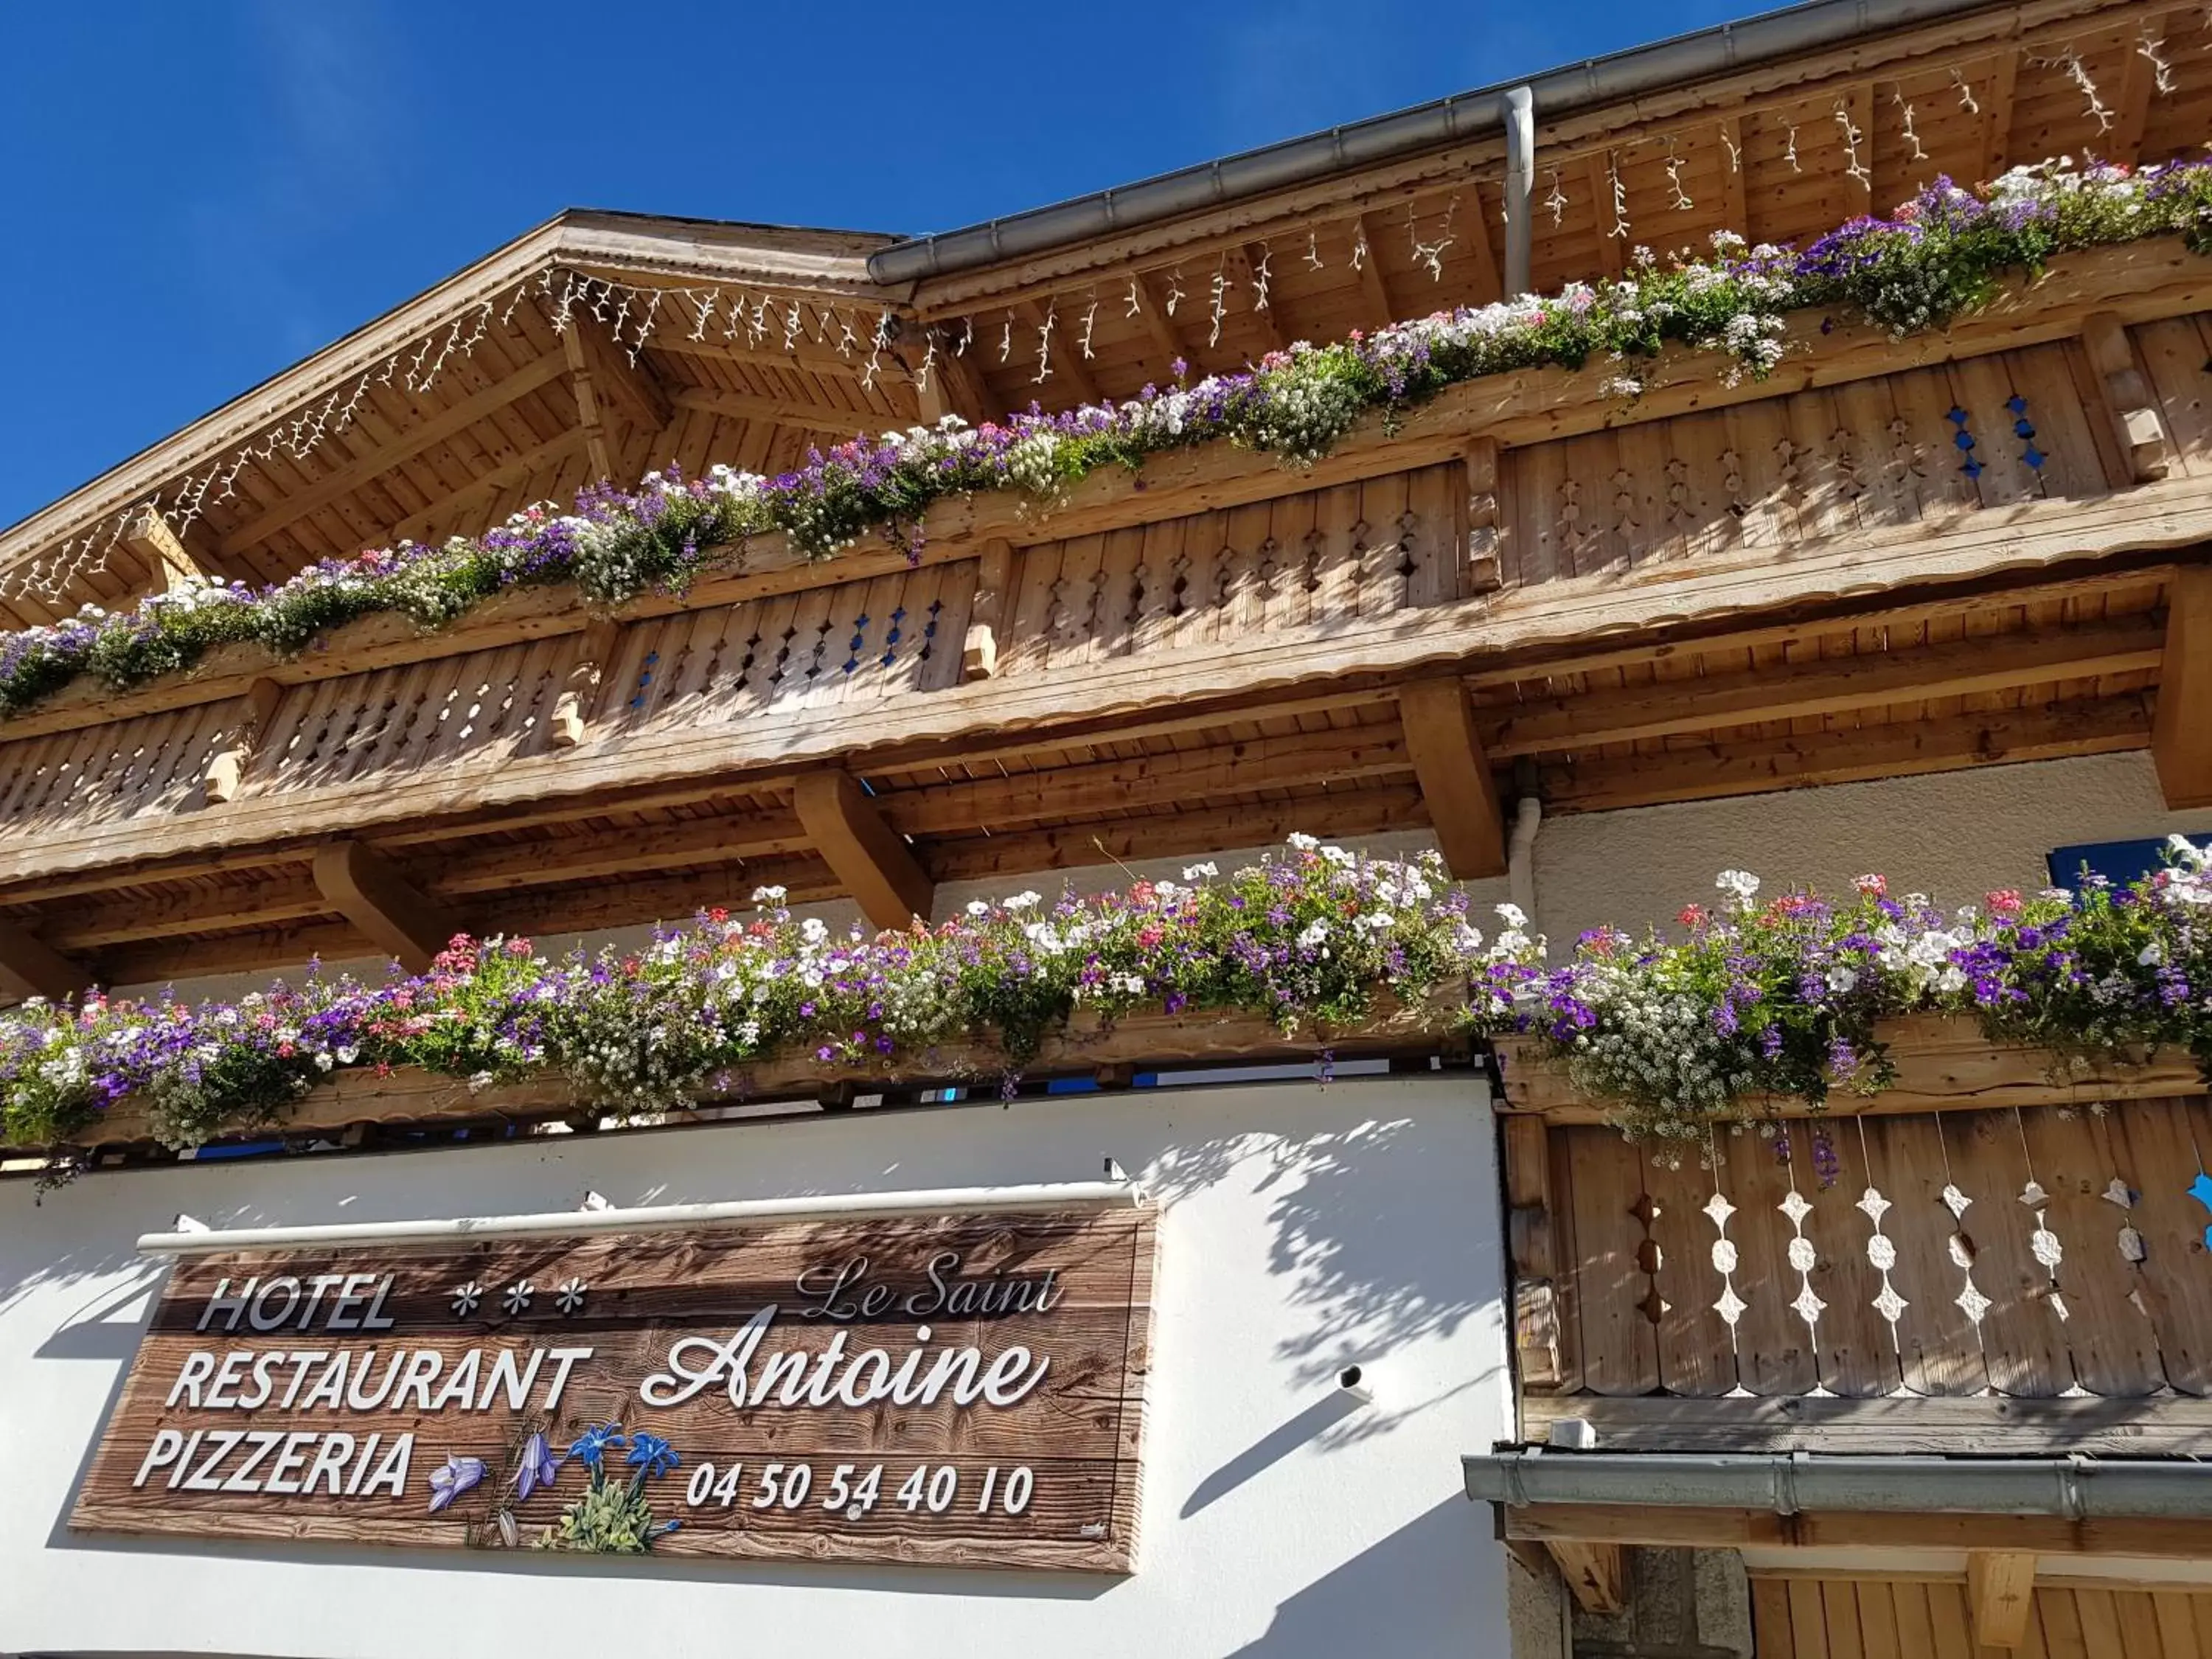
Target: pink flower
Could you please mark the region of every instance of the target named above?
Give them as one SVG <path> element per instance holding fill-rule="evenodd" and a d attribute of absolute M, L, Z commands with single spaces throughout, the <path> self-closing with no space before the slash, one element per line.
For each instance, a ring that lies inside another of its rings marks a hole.
<path fill-rule="evenodd" d="M 1877 873 L 1862 874 L 1854 879 L 1854 886 L 1863 895 L 1877 898 L 1886 897 L 1887 890 L 1886 877 Z"/>
<path fill-rule="evenodd" d="M 2018 890 L 2007 889 L 1990 891 L 1984 896 L 1990 910 L 1996 915 L 2008 916 L 2018 914 L 2023 907 L 2022 896 Z"/>
<path fill-rule="evenodd" d="M 1709 919 L 1708 913 L 1703 906 L 1694 903 L 1687 904 L 1678 915 L 1677 920 L 1682 926 L 1693 928 L 1703 927 Z"/>

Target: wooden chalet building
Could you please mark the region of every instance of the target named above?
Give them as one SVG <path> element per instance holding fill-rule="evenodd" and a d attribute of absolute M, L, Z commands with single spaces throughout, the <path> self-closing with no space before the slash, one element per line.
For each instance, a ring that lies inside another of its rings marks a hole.
<path fill-rule="evenodd" d="M 1338 1036 L 1322 1089 L 1313 1034 L 1159 1013 L 1050 1036 L 1005 1101 L 968 1054 L 891 1069 L 799 1055 L 635 1127 L 569 1083 L 342 1069 L 271 1128 L 178 1155 L 128 1100 L 81 1135 L 82 1178 L 41 1199 L 55 1148 L 21 1147 L 0 1188 L 0 1430 L 16 1485 L 0 1516 L 0 1653 L 394 1656 L 451 1649 L 690 1651 L 761 1639 L 886 1654 L 1425 1655 L 2168 1659 L 2212 1654 L 2212 1214 L 2187 1188 L 2212 1143 L 2204 1082 L 2185 1060 L 2068 1078 L 1942 1020 L 1898 1031 L 1894 1089 L 1679 1165 L 1620 1137 L 1528 1041 L 1468 1045 L 1402 1016 Z M 2169 237 L 2075 252 L 1938 331 L 1793 312 L 1773 373 L 1728 380 L 1700 353 L 1662 356 L 1624 398 L 1613 365 L 1527 368 L 1456 383 L 1397 422 L 1363 421 L 1309 469 L 1220 441 L 1097 472 L 1051 500 L 981 492 L 933 505 L 915 544 L 869 535 L 824 561 L 757 537 L 684 589 L 599 605 L 568 584 L 515 586 L 434 628 L 387 612 L 280 651 L 241 641 L 123 691 L 80 674 L 0 721 L 0 979 L 12 997 L 229 997 L 307 967 L 424 969 L 454 933 L 624 945 L 773 885 L 806 915 L 897 929 L 1022 889 L 1092 890 L 1248 858 L 1296 833 L 1395 855 L 1432 846 L 1484 905 L 1516 902 L 1551 939 L 1667 921 L 1726 866 L 1837 891 L 1871 868 L 1960 903 L 2212 821 L 2212 264 Z M 2138 165 L 2199 155 L 2212 130 L 2212 28 L 2199 9 L 2125 0 L 1813 0 L 1813 3 L 980 226 L 920 239 L 567 212 L 0 534 L 0 626 L 29 629 L 209 582 L 269 586 L 366 549 L 474 535 L 603 480 L 790 471 L 852 434 L 1079 408 L 1445 309 L 1600 281 L 1719 232 L 1799 245 L 1925 187 L 2069 154 Z M 983 1338 L 1003 1415 L 824 1406 L 803 1432 L 665 1467 L 591 1367 L 638 1361 L 648 1404 L 726 1386 L 746 1424 L 738 1316 L 665 1350 L 639 1310 L 775 1277 L 792 1339 L 903 1343 L 967 1261 L 1062 1346 L 1030 1378 Z M 559 1515 L 527 1507 L 562 1401 L 474 1324 L 501 1308 L 639 1450 L 605 1487 L 685 1520 L 637 1565 L 432 1556 L 441 1516 L 491 1552 Z M 410 1358 L 379 1430 L 416 1394 L 409 1454 L 269 1402 L 378 1333 Z M 493 1413 L 506 1364 L 518 1438 L 472 1450 L 442 1424 Z M 266 1430 L 270 1482 L 197 1458 Z"/>

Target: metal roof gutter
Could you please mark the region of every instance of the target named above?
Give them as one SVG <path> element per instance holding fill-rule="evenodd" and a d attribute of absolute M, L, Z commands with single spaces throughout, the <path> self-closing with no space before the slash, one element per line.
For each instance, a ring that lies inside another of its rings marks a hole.
<path fill-rule="evenodd" d="M 1464 1456 L 1464 1483 L 1468 1497 L 1517 1507 L 1554 1504 L 1728 1508 L 1788 1514 L 1820 1511 L 1968 1513 L 2094 1518 L 2202 1518 L 2212 1516 L 2212 1465 L 2178 1461 L 2099 1460 L 2076 1455 L 2047 1458 L 1967 1458 L 1824 1455 L 1807 1453 L 1703 1455 L 1559 1452 L 1533 1449 Z"/>
<path fill-rule="evenodd" d="M 878 284 L 896 286 L 1040 252 L 1340 173 L 1505 128 L 1509 95 L 1526 87 L 1540 117 L 1607 104 L 1867 34 L 1978 9 L 1991 0 L 1812 0 L 1805 3 L 1565 66 L 1529 79 L 1504 82 L 973 226 L 896 243 L 868 256 L 868 276 Z"/>

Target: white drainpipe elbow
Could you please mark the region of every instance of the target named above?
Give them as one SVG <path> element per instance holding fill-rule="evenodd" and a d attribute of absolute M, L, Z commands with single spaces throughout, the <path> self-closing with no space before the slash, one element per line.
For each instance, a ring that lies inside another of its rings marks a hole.
<path fill-rule="evenodd" d="M 1542 820 L 1541 801 L 1534 793 L 1529 792 L 1520 796 L 1508 841 L 1507 879 L 1510 902 L 1528 917 L 1527 930 L 1533 937 L 1541 932 L 1537 924 L 1533 854 L 1534 842 Z"/>

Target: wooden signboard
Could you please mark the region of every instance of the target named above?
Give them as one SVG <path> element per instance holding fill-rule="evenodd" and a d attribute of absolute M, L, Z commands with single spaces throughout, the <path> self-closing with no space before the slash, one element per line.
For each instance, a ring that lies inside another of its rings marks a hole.
<path fill-rule="evenodd" d="M 173 1269 L 71 1517 L 76 1528 L 223 1537 L 1129 1571 L 1133 1563 L 1155 1238 L 1153 1211 L 1127 1207 L 1091 1212 L 890 1217 L 586 1236 L 225 1252 L 183 1257 Z"/>

